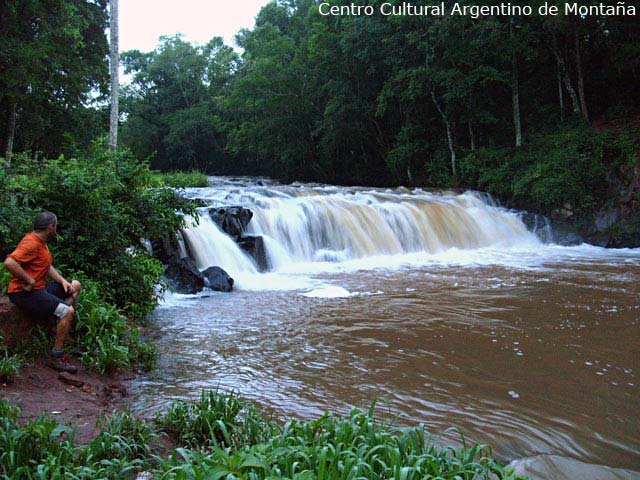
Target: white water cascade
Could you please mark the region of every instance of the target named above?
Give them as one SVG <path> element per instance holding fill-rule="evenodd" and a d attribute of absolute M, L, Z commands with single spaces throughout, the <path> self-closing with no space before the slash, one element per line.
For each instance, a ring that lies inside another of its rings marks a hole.
<path fill-rule="evenodd" d="M 250 258 L 246 256 L 232 238 L 223 232 L 218 227 L 205 212 L 200 216 L 198 225 L 190 218 L 190 227 L 182 231 L 184 237 L 190 248 L 191 253 L 199 269 L 203 270 L 211 266 L 219 266 L 228 271 L 257 273 L 257 269 Z"/>
<path fill-rule="evenodd" d="M 250 209 L 254 215 L 247 228 L 247 234 L 263 236 L 269 262 L 273 271 L 278 272 L 300 265 L 348 262 L 354 260 L 416 254 L 428 254 L 432 256 L 455 249 L 465 251 L 488 247 L 499 249 L 519 247 L 530 249 L 540 245 L 538 238 L 528 230 L 516 213 L 498 207 L 486 196 L 471 192 L 461 194 L 428 192 L 421 190 L 406 190 L 353 189 L 322 186 L 287 186 L 247 184 L 188 190 L 188 195 L 202 199 L 213 206 L 238 205 Z M 185 238 L 199 268 L 203 269 L 213 265 L 220 266 L 232 275 L 258 275 L 255 263 L 212 221 L 205 207 L 201 213 L 200 224 L 184 230 Z"/>

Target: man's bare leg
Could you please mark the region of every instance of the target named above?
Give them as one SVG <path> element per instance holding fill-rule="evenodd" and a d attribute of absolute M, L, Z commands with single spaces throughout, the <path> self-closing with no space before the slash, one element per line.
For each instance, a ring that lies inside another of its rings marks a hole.
<path fill-rule="evenodd" d="M 75 312 L 74 307 L 69 307 L 69 309 L 65 316 L 60 319 L 56 328 L 56 334 L 54 344 L 54 350 L 60 351 L 63 350 L 64 341 L 70 329 L 71 325 Z"/>

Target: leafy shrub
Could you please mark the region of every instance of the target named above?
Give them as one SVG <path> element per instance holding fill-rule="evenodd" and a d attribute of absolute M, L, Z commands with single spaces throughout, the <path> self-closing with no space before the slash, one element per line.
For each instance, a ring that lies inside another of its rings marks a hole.
<path fill-rule="evenodd" d="M 0 181 L 5 187 L 0 192 L 0 248 L 5 254 L 10 252 L 29 229 L 35 213 L 44 210 L 52 211 L 59 217 L 58 242 L 50 244 L 55 264 L 63 272 L 71 270 L 82 271 L 90 278 L 99 282 L 105 300 L 114 303 L 134 318 L 140 320 L 157 305 L 157 298 L 154 287 L 160 280 L 162 266 L 145 248 L 142 240 L 151 237 L 158 237 L 175 231 L 184 226 L 183 213 L 192 215 L 196 213 L 193 205 L 170 188 L 154 188 L 153 178 L 147 164 L 138 162 L 127 151 L 111 152 L 99 144 L 82 159 L 63 158 L 35 162 L 26 155 L 16 155 L 10 165 L 0 160 Z"/>
<path fill-rule="evenodd" d="M 461 161 L 462 178 L 472 187 L 486 190 L 516 206 L 546 213 L 568 204 L 580 215 L 588 214 L 603 206 L 608 197 L 609 177 L 629 168 L 633 162 L 636 149 L 630 136 L 607 133 L 597 133 L 585 127 L 581 127 L 552 133 L 532 135 L 523 148 L 517 150 L 504 148 L 482 149 L 469 152 Z"/>
<path fill-rule="evenodd" d="M 77 337 L 83 364 L 91 370 L 102 373 L 125 369 L 142 364 L 143 368 L 149 369 L 155 364 L 156 350 L 152 344 L 142 341 L 139 328 L 133 325 L 129 325 L 125 316 L 120 313 L 116 307 L 105 302 L 101 294 L 98 283 L 89 279 L 81 278 L 83 289 L 78 300 L 76 319 L 73 324 L 74 333 Z"/>
<path fill-rule="evenodd" d="M 6 295 L 8 290 L 8 286 L 12 277 L 12 275 L 3 265 L 1 266 L 0 267 L 0 295 Z"/>

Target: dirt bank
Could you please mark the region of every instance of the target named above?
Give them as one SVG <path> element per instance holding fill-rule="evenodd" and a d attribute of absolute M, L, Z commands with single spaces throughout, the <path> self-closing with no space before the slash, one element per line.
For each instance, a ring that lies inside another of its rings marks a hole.
<path fill-rule="evenodd" d="M 85 444 L 100 432 L 97 423 L 103 414 L 109 414 L 115 409 L 124 409 L 123 397 L 127 395 L 123 382 L 128 378 L 123 375 L 116 377 L 107 377 L 89 373 L 77 360 L 70 358 L 70 362 L 78 367 L 77 375 L 62 374 L 46 366 L 43 359 L 39 359 L 33 363 L 22 367 L 14 383 L 10 385 L 0 385 L 0 397 L 9 399 L 14 405 L 18 405 L 22 411 L 21 417 L 25 422 L 36 418 L 43 413 L 52 417 L 60 424 L 67 424 L 77 428 L 76 443 Z"/>

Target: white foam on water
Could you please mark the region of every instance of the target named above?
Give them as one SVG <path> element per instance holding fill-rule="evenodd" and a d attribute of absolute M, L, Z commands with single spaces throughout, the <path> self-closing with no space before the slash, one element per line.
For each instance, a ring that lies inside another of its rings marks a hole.
<path fill-rule="evenodd" d="M 169 291 L 165 291 L 159 300 L 158 308 L 173 308 L 181 306 L 186 302 L 198 298 L 202 296 L 201 294 L 180 294 L 175 292 Z"/>
<path fill-rule="evenodd" d="M 322 288 L 303 293 L 301 295 L 306 297 L 313 298 L 323 298 L 327 299 L 340 298 L 347 298 L 352 296 L 353 294 L 344 288 L 337 286 L 331 286 Z"/>
<path fill-rule="evenodd" d="M 523 246 L 504 248 L 489 247 L 470 250 L 454 248 L 436 253 L 421 252 L 395 255 L 379 255 L 340 262 L 301 262 L 280 266 L 279 273 L 316 275 L 321 274 L 349 273 L 364 270 L 398 270 L 422 267 L 439 266 L 443 267 L 452 266 L 474 267 L 497 266 L 530 270 L 545 270 L 550 263 L 566 262 L 577 266 L 584 263 L 588 263 L 597 258 L 599 262 L 608 258 L 611 259 L 612 264 L 620 262 L 622 256 L 632 256 L 640 266 L 640 250 L 615 251 L 586 245 L 567 247 L 552 245 L 539 245 L 534 249 Z"/>
<path fill-rule="evenodd" d="M 321 287 L 327 283 L 302 275 L 295 275 L 277 272 L 259 273 L 236 272 L 230 271 L 229 274 L 234 280 L 234 288 L 238 290 L 259 291 L 289 291 L 306 290 Z"/>

